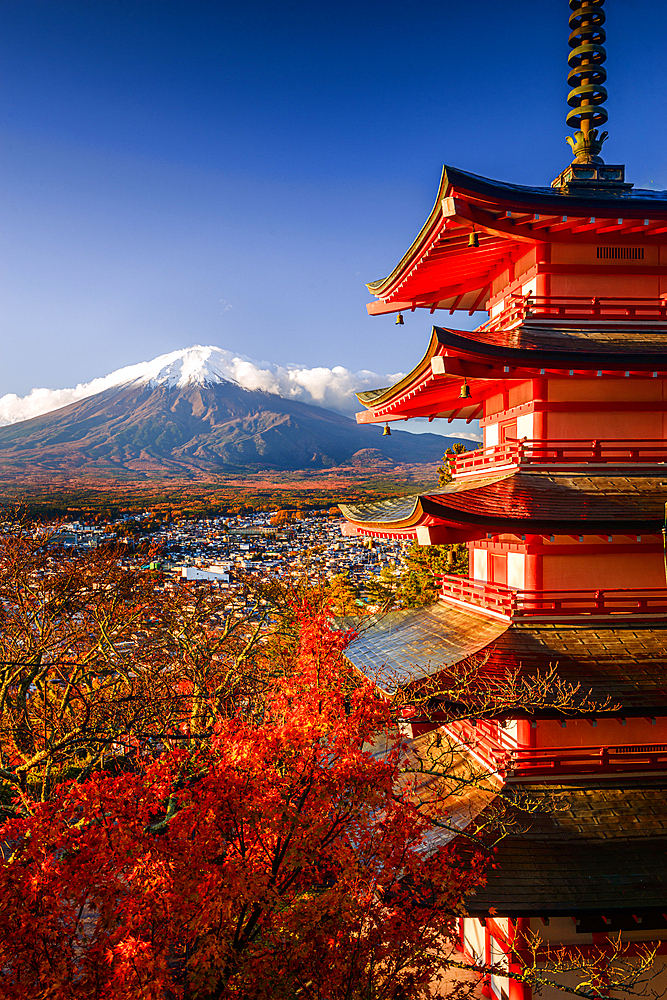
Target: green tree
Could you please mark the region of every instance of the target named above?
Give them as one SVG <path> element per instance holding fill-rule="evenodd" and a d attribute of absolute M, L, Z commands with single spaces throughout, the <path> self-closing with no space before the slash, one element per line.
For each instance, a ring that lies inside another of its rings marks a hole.
<path fill-rule="evenodd" d="M 468 551 L 465 544 L 422 546 L 415 542 L 409 548 L 405 557 L 406 566 L 397 576 L 388 569 L 383 569 L 379 577 L 366 583 L 366 590 L 371 600 L 386 610 L 393 605 L 404 607 L 420 607 L 434 602 L 437 598 L 440 575 L 453 573 L 464 575 L 468 572 Z"/>
<path fill-rule="evenodd" d="M 450 547 L 441 545 L 421 546 L 415 542 L 410 546 L 406 558 L 406 570 L 400 575 L 397 591 L 397 601 L 404 606 L 417 607 L 432 603 L 436 600 L 438 587 L 438 576 L 449 571 L 448 559 Z"/>
<path fill-rule="evenodd" d="M 452 480 L 451 466 L 448 457 L 465 453 L 467 450 L 464 444 L 460 442 L 456 442 L 452 448 L 448 447 L 442 459 L 443 465 L 438 467 L 438 473 L 439 477 L 438 482 L 439 486 L 444 486 Z"/>

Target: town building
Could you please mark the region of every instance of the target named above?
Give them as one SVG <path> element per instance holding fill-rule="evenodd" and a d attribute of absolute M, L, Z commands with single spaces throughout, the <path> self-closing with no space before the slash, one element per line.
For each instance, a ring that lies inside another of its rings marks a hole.
<path fill-rule="evenodd" d="M 570 0 L 569 123 L 574 159 L 547 188 L 501 183 L 445 166 L 432 213 L 390 276 L 368 286 L 375 298 L 367 308 L 371 315 L 427 310 L 429 315 L 486 311 L 489 319 L 472 332 L 434 325 L 425 355 L 408 375 L 393 386 L 359 394 L 359 422 L 390 424 L 414 418 L 479 420 L 484 432 L 483 448 L 451 458 L 452 482 L 431 491 L 367 505 L 341 505 L 347 535 L 416 540 L 421 545 L 465 543 L 469 551 L 469 576 L 444 576 L 439 601 L 429 609 L 394 611 L 352 643 L 347 654 L 355 666 L 387 691 L 430 684 L 473 662 L 487 678 L 554 674 L 554 682 L 589 692 L 589 710 L 575 713 L 555 704 L 531 712 L 520 708 L 445 724 L 449 734 L 503 780 L 506 795 L 518 790 L 548 803 L 523 829 L 503 839 L 486 885 L 468 900 L 469 915 L 461 925 L 461 946 L 470 961 L 500 962 L 514 946 L 513 970 L 531 932 L 540 934 L 545 945 L 603 949 L 618 931 L 635 951 L 647 940 L 667 951 L 667 563 L 665 544 L 667 489 L 667 192 L 637 190 L 626 180 L 624 166 L 602 161 L 605 88 L 603 0 Z M 495 999 L 528 1000 L 531 991 L 519 981 L 491 975 L 483 989 Z M 409 721 L 416 736 L 440 725 L 437 710 Z"/>

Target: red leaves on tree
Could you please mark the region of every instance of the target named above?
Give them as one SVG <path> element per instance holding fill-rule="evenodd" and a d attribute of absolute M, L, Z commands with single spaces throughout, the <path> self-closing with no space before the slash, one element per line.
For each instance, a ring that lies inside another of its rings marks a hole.
<path fill-rule="evenodd" d="M 298 650 L 289 668 L 268 690 L 260 711 L 241 705 L 235 717 L 219 719 L 211 739 L 175 742 L 159 756 L 121 775 L 97 774 L 82 783 L 64 784 L 30 816 L 6 822 L 2 830 L 5 860 L 0 867 L 0 967 L 0 998 L 25 996 L 98 1000 L 177 997 L 202 998 L 316 997 L 322 1000 L 423 996 L 440 960 L 436 955 L 460 908 L 462 894 L 481 879 L 483 856 L 447 845 L 428 849 L 429 822 L 405 795 L 396 800 L 403 750 L 393 734 L 389 708 L 370 684 L 353 685 L 342 653 L 349 637 L 331 629 L 325 613 L 300 608 Z"/>

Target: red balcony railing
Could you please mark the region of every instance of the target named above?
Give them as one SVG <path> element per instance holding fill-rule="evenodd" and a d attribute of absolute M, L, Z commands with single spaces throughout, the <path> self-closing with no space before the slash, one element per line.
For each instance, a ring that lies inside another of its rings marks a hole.
<path fill-rule="evenodd" d="M 632 771 L 667 770 L 667 744 L 644 745 L 629 745 L 549 748 L 511 751 L 506 757 L 503 769 L 508 777 L 529 780 L 535 778 L 571 774 L 609 774 Z"/>
<path fill-rule="evenodd" d="M 593 590 L 550 590 L 534 591 L 513 589 L 499 584 L 446 574 L 442 576 L 440 596 L 442 600 L 473 609 L 478 609 L 489 615 L 510 621 L 528 618 L 548 620 L 578 618 L 583 616 L 600 617 L 627 615 L 651 617 L 667 615 L 667 588 L 640 588 Z"/>
<path fill-rule="evenodd" d="M 516 607 L 516 591 L 501 585 L 454 575 L 444 574 L 439 577 L 441 584 L 440 596 L 443 600 L 468 606 L 479 608 L 491 613 L 495 616 L 511 619 Z"/>
<path fill-rule="evenodd" d="M 521 323 L 580 322 L 592 321 L 619 322 L 624 324 L 667 323 L 667 300 L 663 298 L 601 297 L 516 295 L 508 295 L 502 311 L 478 328 L 481 333 L 511 328 Z"/>
<path fill-rule="evenodd" d="M 482 472 L 493 467 L 531 465 L 545 465 L 552 466 L 637 464 L 644 465 L 655 465 L 667 462 L 667 441 L 663 439 L 647 439 L 640 441 L 617 439 L 598 440 L 594 439 L 528 439 L 519 441 L 508 441 L 502 444 L 456 455 L 448 456 L 453 475 L 458 477 Z"/>

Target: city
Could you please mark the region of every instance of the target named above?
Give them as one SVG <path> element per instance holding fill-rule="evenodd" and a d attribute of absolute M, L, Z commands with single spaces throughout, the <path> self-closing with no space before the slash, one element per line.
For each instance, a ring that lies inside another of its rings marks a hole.
<path fill-rule="evenodd" d="M 360 592 L 359 604 L 371 604 L 366 610 L 378 610 L 366 593 L 366 585 L 383 573 L 398 576 L 407 566 L 405 556 L 410 542 L 344 536 L 341 530 L 344 523 L 339 512 L 296 515 L 285 511 L 265 512 L 248 517 L 223 517 L 156 525 L 154 512 L 147 512 L 114 520 L 102 527 L 86 525 L 78 520 L 59 524 L 53 536 L 53 543 L 75 552 L 105 544 L 118 546 L 120 564 L 128 567 L 149 569 L 161 574 L 169 587 L 184 582 L 207 582 L 231 589 L 250 574 L 281 580 L 306 578 L 315 583 L 344 575 Z M 152 553 L 150 562 L 145 562 L 147 546 Z"/>

